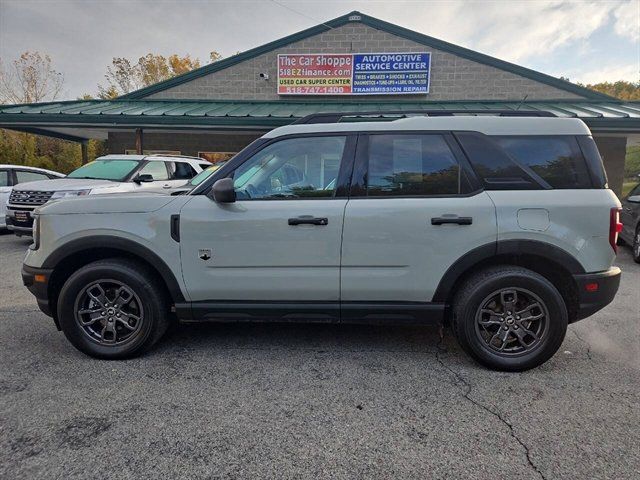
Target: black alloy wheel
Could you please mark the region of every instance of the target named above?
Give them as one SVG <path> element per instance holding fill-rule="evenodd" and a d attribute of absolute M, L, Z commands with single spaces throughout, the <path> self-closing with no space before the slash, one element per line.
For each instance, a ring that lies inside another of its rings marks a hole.
<path fill-rule="evenodd" d="M 531 351 L 539 346 L 545 335 L 549 314 L 544 302 L 535 294 L 522 288 L 505 288 L 491 293 L 481 302 L 476 315 L 476 333 L 489 349 L 507 355 L 517 355 Z"/>
<path fill-rule="evenodd" d="M 120 345 L 131 340 L 140 333 L 144 320 L 144 311 L 141 300 L 133 290 L 122 282 L 112 279 L 100 279 L 81 290 L 76 299 L 74 307 L 76 321 L 84 333 L 93 341 L 101 345 Z"/>
<path fill-rule="evenodd" d="M 458 341 L 465 351 L 476 360 L 489 368 L 505 371 L 522 371 L 539 366 L 551 358 L 561 345 L 566 333 L 569 315 L 566 301 L 552 282 L 540 274 L 526 268 L 514 265 L 497 265 L 477 272 L 468 277 L 458 289 L 453 300 L 453 329 Z"/>
<path fill-rule="evenodd" d="M 57 313 L 61 328 L 69 341 L 79 350 L 93 357 L 105 359 L 120 359 L 129 358 L 142 354 L 154 345 L 167 330 L 171 316 L 168 292 L 157 274 L 149 266 L 132 260 L 121 258 L 113 258 L 96 261 L 84 266 L 72 273 L 63 285 L 57 300 Z"/>

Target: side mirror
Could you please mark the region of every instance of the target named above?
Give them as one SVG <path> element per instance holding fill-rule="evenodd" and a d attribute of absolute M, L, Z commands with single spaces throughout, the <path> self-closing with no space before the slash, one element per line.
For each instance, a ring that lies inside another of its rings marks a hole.
<path fill-rule="evenodd" d="M 138 184 L 145 183 L 153 182 L 154 180 L 153 176 L 150 174 L 137 174 L 133 179 L 134 182 Z"/>
<path fill-rule="evenodd" d="M 632 195 L 627 198 L 627 201 L 633 203 L 640 203 L 640 195 Z"/>
<path fill-rule="evenodd" d="M 207 196 L 213 200 L 218 203 L 232 203 L 236 201 L 236 193 L 234 187 L 234 183 L 232 178 L 223 178 L 216 181 L 213 185 L 210 191 Z"/>

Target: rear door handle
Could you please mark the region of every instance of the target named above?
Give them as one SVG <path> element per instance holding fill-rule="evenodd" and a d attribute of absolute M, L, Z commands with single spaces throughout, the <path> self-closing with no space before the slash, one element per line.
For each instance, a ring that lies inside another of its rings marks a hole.
<path fill-rule="evenodd" d="M 431 218 L 431 224 L 439 226 L 440 225 L 448 224 L 467 225 L 471 225 L 473 220 L 472 217 L 445 216 L 443 217 L 435 217 Z"/>
<path fill-rule="evenodd" d="M 328 223 L 328 218 L 324 217 L 315 217 L 307 215 L 297 217 L 288 219 L 288 225 L 294 226 L 299 225 L 307 224 L 311 225 L 326 226 Z"/>

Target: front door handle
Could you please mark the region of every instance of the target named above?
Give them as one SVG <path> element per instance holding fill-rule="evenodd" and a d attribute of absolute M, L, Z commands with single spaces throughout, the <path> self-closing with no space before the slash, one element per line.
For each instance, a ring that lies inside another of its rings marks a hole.
<path fill-rule="evenodd" d="M 328 218 L 324 217 L 315 217 L 307 215 L 297 217 L 288 219 L 288 225 L 294 226 L 299 225 L 307 224 L 311 225 L 326 226 L 328 223 Z"/>
<path fill-rule="evenodd" d="M 445 216 L 443 217 L 435 217 L 431 218 L 431 224 L 439 226 L 440 225 L 447 224 L 468 225 L 472 225 L 472 217 Z"/>

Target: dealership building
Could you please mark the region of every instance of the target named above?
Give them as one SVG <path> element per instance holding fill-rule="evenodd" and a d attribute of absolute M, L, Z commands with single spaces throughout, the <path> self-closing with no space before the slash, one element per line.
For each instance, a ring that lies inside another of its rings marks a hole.
<path fill-rule="evenodd" d="M 625 102 L 554 77 L 465 48 L 356 12 L 346 15 L 109 101 L 91 100 L 0 106 L 0 127 L 80 142 L 86 160 L 85 142 L 89 139 L 108 140 L 109 153 L 167 153 L 199 156 L 217 162 L 226 159 L 269 130 L 295 121 L 310 114 L 325 112 L 423 112 L 428 115 L 447 114 L 482 114 L 491 112 L 532 111 L 563 117 L 580 118 L 590 127 L 604 160 L 612 188 L 619 192 L 622 184 L 626 145 L 640 141 L 640 102 Z"/>

